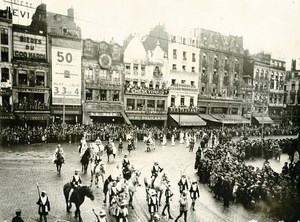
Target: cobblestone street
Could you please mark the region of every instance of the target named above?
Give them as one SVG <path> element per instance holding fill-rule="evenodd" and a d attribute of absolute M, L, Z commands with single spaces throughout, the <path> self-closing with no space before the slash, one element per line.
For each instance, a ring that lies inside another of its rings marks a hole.
<path fill-rule="evenodd" d="M 45 190 L 49 197 L 51 205 L 51 210 L 48 221 L 76 221 L 74 217 L 74 206 L 70 213 L 66 213 L 64 196 L 62 191 L 63 185 L 69 181 L 75 169 L 82 169 L 79 160 L 79 156 L 76 144 L 61 144 L 66 154 L 66 162 L 62 168 L 62 174 L 60 178 L 56 174 L 56 169 L 52 161 L 55 144 L 36 144 L 17 147 L 0 148 L 0 176 L 1 180 L 0 191 L 1 200 L 0 205 L 0 221 L 10 221 L 14 214 L 16 208 L 21 208 L 23 217 L 26 222 L 38 221 L 37 207 L 36 202 L 38 198 L 37 183 L 39 186 L 40 190 Z M 179 212 L 178 200 L 179 194 L 177 183 L 182 172 L 185 172 L 189 178 L 195 177 L 194 162 L 194 158 L 195 154 L 188 151 L 183 144 L 177 144 L 172 148 L 169 143 L 165 147 L 158 145 L 156 150 L 149 153 L 144 152 L 145 146 L 143 143 L 139 143 L 137 149 L 129 155 L 129 159 L 141 173 L 140 182 L 142 185 L 134 195 L 134 200 L 135 210 L 129 210 L 129 221 L 146 222 L 149 218 L 148 210 L 145 198 L 145 188 L 143 182 L 144 176 L 149 176 L 154 161 L 158 161 L 168 175 L 171 184 L 171 188 L 175 195 L 171 204 L 171 212 L 174 218 Z M 207 187 L 200 183 L 200 198 L 196 204 L 196 212 L 189 211 L 188 216 L 188 221 L 197 221 L 206 222 L 219 221 L 238 222 L 249 221 L 254 219 L 260 221 L 275 221 L 263 214 L 257 214 L 253 212 L 245 210 L 242 206 L 232 203 L 228 209 L 224 208 L 222 201 L 215 200 Z M 100 188 L 92 187 L 95 197 L 94 202 L 87 198 L 81 207 L 81 213 L 83 221 L 94 222 L 95 218 L 92 211 L 94 207 L 98 212 L 101 208 L 108 209 L 103 203 L 102 185 Z M 121 163 L 124 154 L 118 154 L 116 159 L 107 164 L 107 170 L 106 177 L 110 174 L 117 163 Z M 283 163 L 287 160 L 287 156 L 283 154 L 281 162 L 271 161 L 271 165 L 276 171 L 280 171 Z M 81 174 L 83 181 L 83 185 L 90 185 L 90 172 L 86 175 Z M 249 164 L 262 167 L 263 160 L 250 161 Z M 162 217 L 160 221 L 168 221 L 166 217 Z M 115 218 L 109 218 L 109 221 L 115 221 Z M 164 196 L 161 203 L 164 204 Z M 162 207 L 159 210 L 161 215 Z M 124 147 L 128 147 L 126 143 Z M 104 159 L 106 162 L 106 155 Z"/>

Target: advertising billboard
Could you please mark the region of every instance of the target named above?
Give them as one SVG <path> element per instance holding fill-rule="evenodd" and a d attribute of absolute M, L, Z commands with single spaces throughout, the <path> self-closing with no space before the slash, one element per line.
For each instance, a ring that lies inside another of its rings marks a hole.
<path fill-rule="evenodd" d="M 52 46 L 51 53 L 52 51 L 52 105 L 81 105 L 81 50 L 72 48 L 66 48 L 59 46 Z"/>
<path fill-rule="evenodd" d="M 17 32 L 13 32 L 13 58 L 17 59 L 32 60 L 39 60 L 46 61 L 46 37 L 44 36 L 25 33 Z"/>

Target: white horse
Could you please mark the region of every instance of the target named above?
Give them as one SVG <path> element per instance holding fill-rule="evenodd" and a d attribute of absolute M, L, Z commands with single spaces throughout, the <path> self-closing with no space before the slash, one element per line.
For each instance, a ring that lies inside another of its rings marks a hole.
<path fill-rule="evenodd" d="M 135 171 L 131 173 L 131 176 L 129 180 L 124 180 L 125 185 L 127 193 L 128 193 L 129 197 L 128 205 L 133 209 L 134 209 L 133 202 L 133 196 L 136 191 L 137 191 L 137 187 L 140 186 L 139 179 L 141 172 L 137 172 Z"/>
<path fill-rule="evenodd" d="M 159 204 L 160 207 L 161 203 L 161 198 L 164 191 L 166 187 L 166 183 L 168 183 L 169 182 L 167 176 L 164 172 L 158 172 L 157 176 L 154 181 L 154 184 L 151 176 L 145 176 L 144 178 L 144 182 L 146 189 L 146 193 L 148 196 L 148 191 L 147 193 L 148 188 L 152 187 L 154 189 L 155 189 L 158 194 Z M 153 186 L 152 185 L 153 182 Z"/>
<path fill-rule="evenodd" d="M 155 140 L 151 137 L 146 137 L 146 135 L 143 139 L 143 140 L 146 145 L 146 152 L 148 152 L 152 150 L 155 150 Z"/>
<path fill-rule="evenodd" d="M 92 161 L 91 164 L 91 185 L 90 185 L 91 187 L 93 183 L 93 179 L 95 175 L 95 185 L 96 185 L 98 189 L 99 187 L 99 177 L 103 178 L 102 179 L 102 183 L 104 183 L 105 167 L 104 163 L 102 162 L 104 161 L 100 161 L 98 162 Z"/>

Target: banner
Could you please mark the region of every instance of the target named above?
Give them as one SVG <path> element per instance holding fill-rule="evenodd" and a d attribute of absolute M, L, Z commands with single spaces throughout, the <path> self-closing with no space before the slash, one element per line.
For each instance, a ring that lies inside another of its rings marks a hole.
<path fill-rule="evenodd" d="M 52 46 L 51 53 L 52 51 L 52 105 L 81 105 L 81 49 L 74 49 L 55 46 Z"/>

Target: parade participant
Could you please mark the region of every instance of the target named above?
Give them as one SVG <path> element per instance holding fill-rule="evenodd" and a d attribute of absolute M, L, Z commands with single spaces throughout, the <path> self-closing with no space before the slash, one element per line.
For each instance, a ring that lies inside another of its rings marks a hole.
<path fill-rule="evenodd" d="M 80 186 L 81 186 L 82 181 L 80 175 L 78 174 L 79 170 L 75 170 L 70 182 L 71 188 L 70 193 L 69 191 L 69 196 L 68 201 L 69 205 L 71 205 L 70 201 L 72 193 L 73 193 L 74 189 L 76 189 Z"/>
<path fill-rule="evenodd" d="M 44 217 L 44 221 L 47 222 L 47 216 L 49 211 L 50 213 L 50 203 L 47 195 L 45 191 L 43 191 L 42 190 L 41 195 L 36 203 L 38 206 L 39 204 L 38 212 L 40 216 L 40 222 L 41 222 L 43 217 Z"/>
<path fill-rule="evenodd" d="M 195 205 L 196 199 L 200 197 L 199 189 L 197 184 L 197 180 L 194 180 L 192 183 L 192 184 L 189 191 L 190 192 L 190 196 L 192 201 L 191 206 L 191 210 L 195 211 Z"/>
<path fill-rule="evenodd" d="M 130 138 L 128 141 L 128 145 L 127 148 L 129 153 L 130 155 L 130 153 L 133 148 L 132 140 Z"/>
<path fill-rule="evenodd" d="M 54 163 L 57 159 L 58 155 L 61 155 L 63 158 L 63 164 L 65 160 L 65 155 L 63 149 L 62 149 L 60 144 L 58 144 L 56 150 L 55 148 L 54 157 L 54 161 L 53 161 Z"/>
<path fill-rule="evenodd" d="M 184 221 L 187 222 L 187 219 L 188 205 L 187 192 L 185 191 L 182 192 L 179 202 L 180 204 L 180 213 L 178 217 L 176 218 L 175 222 L 177 222 L 179 218 L 183 215 L 184 215 Z"/>
<path fill-rule="evenodd" d="M 118 148 L 120 153 L 122 153 L 123 147 L 123 142 L 121 137 L 119 140 L 119 144 Z"/>
<path fill-rule="evenodd" d="M 168 184 L 165 191 L 166 203 L 164 207 L 162 212 L 162 216 L 166 216 L 165 211 L 166 210 L 167 210 L 169 218 L 169 219 L 173 219 L 173 218 L 170 213 L 170 203 L 172 199 L 173 194 L 170 189 L 170 186 L 172 185 Z"/>
<path fill-rule="evenodd" d="M 154 182 L 156 178 L 158 175 L 158 173 L 163 171 L 163 168 L 160 167 L 158 163 L 159 162 L 154 162 L 154 164 L 151 172 L 152 174 L 151 179 L 152 177 L 152 187 L 154 187 Z"/>
<path fill-rule="evenodd" d="M 186 144 L 186 148 L 189 148 L 191 137 L 188 133 L 185 134 Z"/>
<path fill-rule="evenodd" d="M 182 132 L 180 132 L 180 144 L 184 144 L 184 133 Z"/>
<path fill-rule="evenodd" d="M 95 141 L 96 145 L 98 145 L 98 146 L 102 144 L 102 140 L 101 142 L 99 135 Z"/>
<path fill-rule="evenodd" d="M 15 215 L 17 216 L 13 217 L 12 222 L 24 222 L 24 221 L 21 217 L 21 209 L 17 209 L 15 213 L 17 214 Z"/>
<path fill-rule="evenodd" d="M 128 209 L 126 205 L 128 204 L 124 201 L 122 201 L 120 205 L 117 209 L 116 215 L 117 219 L 117 222 L 128 222 Z"/>
<path fill-rule="evenodd" d="M 174 146 L 175 146 L 175 137 L 174 132 L 171 137 L 171 145 Z"/>
<path fill-rule="evenodd" d="M 166 135 L 165 134 L 163 135 L 162 146 L 166 146 L 167 142 Z"/>
<path fill-rule="evenodd" d="M 130 164 L 130 162 L 127 157 L 127 155 L 124 155 L 124 157 L 122 161 L 122 165 L 123 169 L 125 169 L 129 168 Z"/>
<path fill-rule="evenodd" d="M 184 173 L 181 177 L 180 181 L 178 183 L 180 193 L 181 193 L 186 190 L 188 190 L 188 184 L 187 179 L 185 174 Z"/>
<path fill-rule="evenodd" d="M 189 142 L 189 152 L 193 152 L 194 147 L 195 143 L 194 137 L 193 139 L 192 136 Z"/>
<path fill-rule="evenodd" d="M 80 151 L 79 149 L 80 155 L 81 158 L 83 154 L 84 154 L 88 147 L 87 142 L 85 137 L 82 137 L 81 142 Z"/>
<path fill-rule="evenodd" d="M 149 194 L 148 203 L 148 208 L 150 215 L 150 220 L 153 220 L 153 218 L 156 212 L 158 212 L 158 202 L 159 204 L 157 193 L 154 189 L 151 189 Z"/>
<path fill-rule="evenodd" d="M 117 185 L 116 181 L 112 181 L 112 185 L 109 191 L 109 206 L 110 206 L 115 202 L 115 198 L 118 194 L 118 191 L 116 185 Z"/>

